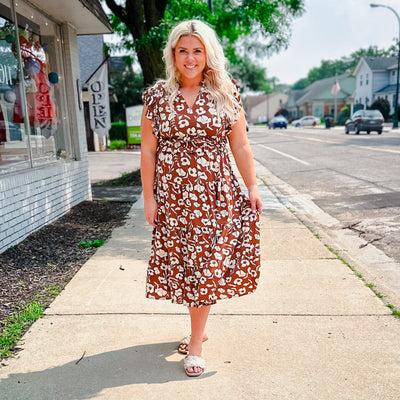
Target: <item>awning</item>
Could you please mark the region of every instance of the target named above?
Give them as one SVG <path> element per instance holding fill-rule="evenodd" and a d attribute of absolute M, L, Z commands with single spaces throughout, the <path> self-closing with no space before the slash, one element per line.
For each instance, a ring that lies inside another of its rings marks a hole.
<path fill-rule="evenodd" d="M 77 29 L 77 35 L 103 34 L 112 33 L 112 29 L 108 21 L 107 17 L 98 0 L 30 0 L 30 4 L 35 6 L 50 17 L 60 23 L 69 22 Z"/>

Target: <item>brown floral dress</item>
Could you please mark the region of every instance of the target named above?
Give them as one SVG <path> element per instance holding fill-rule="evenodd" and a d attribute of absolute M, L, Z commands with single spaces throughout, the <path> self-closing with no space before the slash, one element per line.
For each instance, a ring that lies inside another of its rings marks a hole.
<path fill-rule="evenodd" d="M 215 304 L 216 300 L 245 295 L 255 290 L 259 279 L 260 253 L 259 215 L 252 213 L 249 199 L 241 191 L 240 186 L 232 171 L 227 148 L 227 137 L 232 127 L 217 115 L 215 105 L 203 84 L 192 108 L 188 107 L 180 91 L 174 102 L 175 110 L 169 108 L 167 94 L 161 81 L 143 94 L 143 99 L 148 108 L 146 117 L 153 121 L 153 133 L 158 138 L 154 191 L 158 207 L 158 223 L 153 232 L 152 249 L 147 276 L 146 297 L 156 299 L 169 299 L 173 302 L 192 307 Z"/>

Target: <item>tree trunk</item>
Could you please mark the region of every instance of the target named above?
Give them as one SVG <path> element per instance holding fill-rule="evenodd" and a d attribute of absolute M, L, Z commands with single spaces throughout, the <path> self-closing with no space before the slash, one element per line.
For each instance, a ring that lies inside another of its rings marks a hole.
<path fill-rule="evenodd" d="M 159 26 L 164 17 L 165 10 L 167 4 L 167 0 L 126 0 L 125 7 L 119 5 L 113 0 L 106 0 L 107 5 L 116 16 L 127 26 L 133 37 L 135 44 L 144 36 L 148 34 L 152 28 Z M 136 45 L 137 56 L 143 72 L 143 78 L 145 87 L 150 85 L 160 78 L 164 78 L 164 67 L 162 59 L 162 51 L 159 45 L 153 43 L 149 43 L 145 45 Z"/>
<path fill-rule="evenodd" d="M 165 72 L 163 63 L 159 61 L 162 60 L 162 53 L 161 49 L 154 49 L 145 48 L 137 53 L 138 59 L 142 69 L 143 75 L 144 86 L 146 87 L 154 83 L 158 79 L 165 78 Z"/>

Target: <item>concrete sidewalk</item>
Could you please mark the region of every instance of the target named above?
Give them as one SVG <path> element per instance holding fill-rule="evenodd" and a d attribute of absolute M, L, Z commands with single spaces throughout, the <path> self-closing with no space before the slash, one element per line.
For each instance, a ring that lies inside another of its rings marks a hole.
<path fill-rule="evenodd" d="M 134 204 L 126 225 L 115 230 L 110 240 L 87 262 L 46 312 L 46 316 L 34 324 L 24 339 L 23 349 L 16 358 L 6 361 L 7 366 L 0 368 L 0 400 L 60 400 L 91 399 L 121 400 L 186 399 L 339 400 L 399 400 L 400 394 L 400 322 L 348 267 L 334 257 L 330 251 L 281 204 L 267 188 L 261 189 L 265 210 L 262 216 L 262 270 L 259 288 L 254 294 L 236 299 L 222 301 L 212 308 L 208 326 L 209 340 L 203 345 L 203 355 L 207 364 L 206 373 L 199 378 L 187 378 L 183 370 L 183 356 L 176 351 L 179 340 L 189 332 L 189 319 L 185 308 L 168 302 L 144 299 L 147 261 L 150 249 L 151 230 L 144 220 L 141 200 Z"/>

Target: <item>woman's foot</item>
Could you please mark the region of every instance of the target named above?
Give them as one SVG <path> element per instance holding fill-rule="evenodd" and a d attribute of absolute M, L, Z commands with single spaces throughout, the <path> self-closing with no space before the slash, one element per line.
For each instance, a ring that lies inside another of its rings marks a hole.
<path fill-rule="evenodd" d="M 184 362 L 184 367 L 186 374 L 190 377 L 195 377 L 199 376 L 204 372 L 205 368 L 205 363 L 204 359 L 198 356 L 195 356 L 189 355 L 185 357 Z"/>
<path fill-rule="evenodd" d="M 183 354 L 188 354 L 189 350 L 189 345 L 191 338 L 191 334 L 183 339 L 182 340 L 178 347 L 178 351 Z M 207 341 L 208 339 L 208 338 L 207 334 L 204 334 L 203 338 L 203 342 Z"/>
<path fill-rule="evenodd" d="M 188 347 L 188 353 L 187 358 L 192 361 L 185 364 L 185 369 L 186 373 L 190 376 L 199 376 L 204 372 L 205 364 L 204 360 L 201 358 L 202 350 L 202 341 L 196 341 L 191 340 Z"/>

